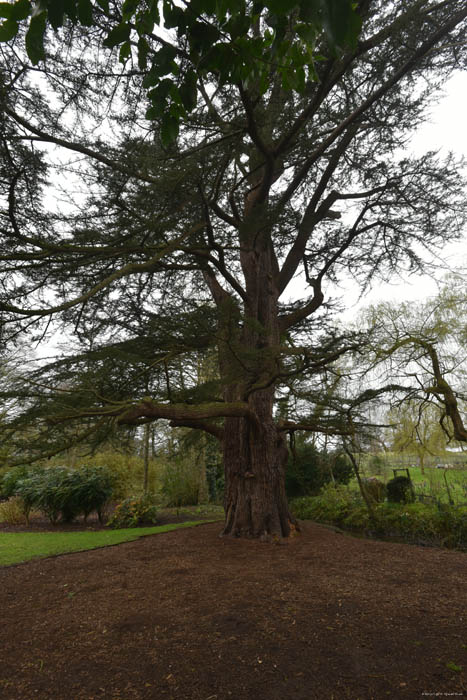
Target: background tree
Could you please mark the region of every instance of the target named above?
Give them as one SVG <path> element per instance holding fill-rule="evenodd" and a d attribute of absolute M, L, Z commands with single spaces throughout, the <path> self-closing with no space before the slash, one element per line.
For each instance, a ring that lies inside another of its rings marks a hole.
<path fill-rule="evenodd" d="M 169 35 L 176 52 L 167 64 L 168 83 L 157 73 L 152 108 L 144 97 L 154 74 L 139 65 L 130 40 L 123 67 L 100 50 L 110 30 L 105 18 L 89 27 L 64 27 L 63 40 L 50 37 L 44 63 L 33 71 L 21 52 L 21 35 L 3 47 L 2 88 L 2 236 L 0 310 L 11 333 L 39 319 L 55 319 L 72 336 L 65 356 L 44 367 L 21 386 L 26 420 L 35 420 L 40 440 L 32 450 L 59 450 L 73 422 L 78 423 L 81 437 L 100 439 L 114 429 L 166 418 L 174 425 L 204 430 L 222 443 L 225 474 L 225 533 L 246 536 L 288 536 L 293 520 L 287 508 L 284 475 L 288 454 L 285 436 L 298 430 L 341 434 L 349 431 L 340 401 L 326 401 L 335 363 L 362 342 L 361 336 L 331 329 L 329 287 L 344 273 L 363 286 L 396 270 L 422 270 L 421 251 L 459 236 L 465 211 L 454 158 L 441 163 L 435 154 L 397 159 L 394 154 L 405 142 L 409 130 L 420 123 L 433 92 L 464 59 L 462 40 L 467 10 L 462 2 L 408 2 L 388 7 L 382 2 L 362 2 L 356 6 L 364 26 L 358 43 L 339 49 L 323 33 L 309 35 L 294 5 L 277 26 L 268 7 L 246 4 L 251 22 L 234 41 L 246 34 L 249 47 L 270 42 L 271 59 L 256 73 L 222 73 L 218 63 L 199 66 L 198 46 L 177 29 Z M 188 75 L 197 83 L 191 111 L 184 111 L 178 136 L 167 137 L 166 111 L 180 99 L 172 89 L 174 75 Z M 187 377 L 200 352 L 216 349 L 219 379 L 198 385 Z M 44 206 L 44 181 L 55 169 L 61 177 L 54 194 L 67 205 Z M 280 418 L 275 403 L 292 389 L 296 398 L 293 418 Z M 147 35 L 148 65 L 161 47 L 161 37 Z M 222 21 L 202 13 L 196 19 L 223 34 Z M 282 52 L 290 48 L 294 63 L 293 82 Z M 307 383 L 307 396 L 301 397 L 298 381 Z M 160 91 L 162 83 L 171 95 L 168 103 Z"/>
<path fill-rule="evenodd" d="M 392 422 L 395 426 L 393 432 L 392 449 L 396 452 L 413 455 L 417 457 L 420 465 L 421 473 L 425 474 L 425 461 L 428 456 L 435 456 L 445 451 L 446 445 L 446 437 L 439 423 L 440 417 L 439 411 L 430 404 L 409 401 L 400 405 L 398 409 L 394 409 L 388 417 L 388 423 Z"/>
<path fill-rule="evenodd" d="M 408 402 L 404 405 L 398 404 L 396 420 L 400 425 L 396 440 L 400 447 L 419 444 L 420 455 L 452 441 L 467 442 L 465 423 L 467 330 L 465 320 L 467 293 L 464 276 L 452 273 L 445 281 L 437 296 L 419 304 L 398 304 L 385 303 L 369 310 L 368 321 L 374 332 L 373 357 L 374 364 L 384 368 L 385 375 L 397 380 L 401 388 L 405 386 L 403 394 Z"/>

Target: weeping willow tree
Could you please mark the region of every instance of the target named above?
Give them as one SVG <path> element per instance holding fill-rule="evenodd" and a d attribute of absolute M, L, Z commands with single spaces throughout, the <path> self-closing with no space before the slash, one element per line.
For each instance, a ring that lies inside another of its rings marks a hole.
<path fill-rule="evenodd" d="M 39 340 L 58 329 L 66 340 L 61 356 L 30 374 L 17 389 L 23 408 L 20 418 L 35 426 L 30 458 L 63 449 L 68 441 L 98 441 L 112 429 L 160 420 L 208 433 L 221 444 L 225 471 L 225 535 L 287 538 L 294 526 L 285 495 L 284 476 L 288 454 L 286 436 L 300 430 L 336 435 L 350 432 L 343 417 L 351 399 L 334 391 L 337 364 L 348 351 L 358 351 L 364 338 L 332 327 L 331 287 L 346 275 L 363 288 L 397 271 L 416 273 L 424 268 L 423 253 L 460 236 L 465 210 L 455 157 L 441 161 L 434 151 L 417 158 L 400 154 L 411 131 L 422 123 L 435 93 L 465 60 L 463 40 L 467 10 L 463 2 L 418 0 L 390 4 L 364 0 L 354 8 L 362 27 L 358 41 L 337 42 L 295 2 L 277 15 L 267 4 L 243 2 L 243 24 L 236 26 L 229 11 L 220 16 L 202 10 L 187 24 L 176 11 L 165 34 L 156 26 L 132 26 L 127 3 L 114 2 L 87 27 L 65 23 L 59 34 L 46 33 L 43 57 L 33 68 L 23 52 L 23 28 L 2 47 L 0 106 L 1 198 L 0 307 L 4 342 L 26 328 Z M 192 379 L 200 353 L 215 353 L 216 371 L 200 384 Z M 103 46 L 120 45 L 120 61 Z"/>
<path fill-rule="evenodd" d="M 396 428 L 394 443 L 397 450 L 409 449 L 418 453 L 422 470 L 424 457 L 429 454 L 433 455 L 445 449 L 446 445 L 467 442 L 466 412 L 467 404 L 467 326 L 465 321 L 467 302 L 467 289 L 465 277 L 461 274 L 455 273 L 447 277 L 438 294 L 423 302 L 415 303 L 382 303 L 374 307 L 370 307 L 366 313 L 366 321 L 373 329 L 373 338 L 367 358 L 367 369 L 379 368 L 382 377 L 389 376 L 399 383 L 400 390 L 395 396 L 391 420 Z"/>

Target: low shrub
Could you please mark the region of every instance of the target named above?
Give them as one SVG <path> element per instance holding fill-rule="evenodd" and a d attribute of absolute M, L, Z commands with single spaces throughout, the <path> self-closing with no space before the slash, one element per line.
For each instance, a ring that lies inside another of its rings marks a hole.
<path fill-rule="evenodd" d="M 410 542 L 429 544 L 454 548 L 467 549 L 467 506 L 456 506 L 416 503 L 380 503 L 374 507 L 375 521 L 370 522 L 368 511 L 360 495 L 343 488 L 325 487 L 318 497 L 310 497 L 294 500 L 291 505 L 292 510 L 298 519 L 309 519 L 361 532 L 377 531 L 378 535 L 400 538 Z"/>
<path fill-rule="evenodd" d="M 70 470 L 65 467 L 51 467 L 28 475 L 24 478 L 17 480 L 13 492 L 22 499 L 24 515 L 28 521 L 31 509 L 35 507 L 47 516 L 53 524 L 57 523 L 60 517 L 66 522 L 72 522 L 78 515 L 83 514 L 86 519 L 93 510 L 97 511 L 100 521 L 102 521 L 102 510 L 104 506 L 111 498 L 114 478 L 109 471 L 101 467 L 85 467 L 75 470 Z"/>
<path fill-rule="evenodd" d="M 108 522 L 108 526 L 115 529 L 120 528 L 136 527 L 145 524 L 153 524 L 157 522 L 157 508 L 154 504 L 153 500 L 151 496 L 143 496 L 138 498 L 130 498 L 126 499 L 117 505 L 112 516 Z"/>
<path fill-rule="evenodd" d="M 0 503 L 0 522 L 10 525 L 20 525 L 26 522 L 23 505 L 23 501 L 19 497 L 13 496 L 6 500 Z"/>
<path fill-rule="evenodd" d="M 0 493 L 3 498 L 7 499 L 15 494 L 18 482 L 33 475 L 41 471 L 39 467 L 23 466 L 18 466 L 10 469 L 3 474 L 0 483 Z"/>
<path fill-rule="evenodd" d="M 361 498 L 357 493 L 345 488 L 329 484 L 323 488 L 318 496 L 295 499 L 292 503 L 292 508 L 295 515 L 301 519 L 309 519 L 341 525 L 350 514 L 357 503 L 361 503 Z"/>
<path fill-rule="evenodd" d="M 295 446 L 295 454 L 289 456 L 286 472 L 286 493 L 289 498 L 296 498 L 302 496 L 317 495 L 322 487 L 334 480 L 337 483 L 347 484 L 353 476 L 353 468 L 345 454 L 337 452 L 331 453 L 320 451 L 312 444 L 302 440 L 298 440 Z"/>
<path fill-rule="evenodd" d="M 388 501 L 394 503 L 409 503 L 415 500 L 411 479 L 405 476 L 398 476 L 387 482 L 386 488 Z"/>

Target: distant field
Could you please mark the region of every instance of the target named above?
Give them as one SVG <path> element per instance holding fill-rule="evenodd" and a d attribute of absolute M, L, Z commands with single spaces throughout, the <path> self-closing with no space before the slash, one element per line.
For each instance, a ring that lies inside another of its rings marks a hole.
<path fill-rule="evenodd" d="M 430 496 L 445 503 L 449 503 L 449 496 L 446 484 L 446 480 L 453 500 L 455 504 L 460 504 L 467 503 L 467 468 L 461 469 L 439 469 L 431 467 L 425 467 L 425 472 L 423 475 L 419 466 L 408 466 L 410 476 L 414 484 L 416 493 L 421 495 Z M 389 465 L 385 465 L 379 474 L 374 471 L 367 468 L 363 470 L 366 476 L 374 475 L 386 482 L 394 476 L 393 470 Z M 355 478 L 351 483 L 351 488 L 359 488 Z M 405 470 L 396 472 L 399 475 L 405 475 Z"/>

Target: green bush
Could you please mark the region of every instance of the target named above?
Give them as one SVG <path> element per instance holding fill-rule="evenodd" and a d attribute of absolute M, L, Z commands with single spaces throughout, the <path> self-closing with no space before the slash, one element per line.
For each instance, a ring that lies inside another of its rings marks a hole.
<path fill-rule="evenodd" d="M 157 509 L 151 496 L 146 495 L 138 498 L 133 499 L 129 498 L 117 505 L 113 514 L 107 523 L 113 529 L 122 528 L 135 527 L 144 524 L 153 524 L 157 522 Z"/>
<path fill-rule="evenodd" d="M 353 476 L 353 468 L 344 453 L 331 453 L 320 451 L 313 445 L 304 441 L 297 441 L 294 456 L 290 455 L 287 466 L 286 475 L 286 492 L 289 498 L 295 498 L 308 495 L 316 495 L 322 487 L 334 479 L 336 483 L 347 484 Z"/>
<path fill-rule="evenodd" d="M 379 455 L 375 455 L 370 458 L 368 464 L 368 468 L 371 473 L 381 476 L 384 475 L 385 467 L 385 461 Z"/>
<path fill-rule="evenodd" d="M 91 512 L 96 511 L 100 522 L 102 522 L 102 509 L 114 494 L 115 477 L 109 470 L 103 467 L 83 466 L 78 470 L 70 472 L 68 478 L 65 483 L 69 491 L 69 496 L 62 510 L 62 516 L 64 520 L 72 521 L 77 514 L 83 513 L 85 521 Z"/>
<path fill-rule="evenodd" d="M 189 505 L 197 505 L 199 493 L 199 472 L 194 464 L 186 462 L 182 459 L 174 459 L 167 464 L 162 480 L 162 488 L 161 490 L 166 506 L 171 507 L 178 507 Z"/>
<path fill-rule="evenodd" d="M 93 510 L 97 511 L 100 521 L 102 521 L 102 509 L 112 496 L 114 477 L 109 471 L 101 467 L 85 467 L 75 470 L 70 470 L 65 467 L 53 467 L 31 474 L 16 482 L 14 493 L 23 500 L 25 516 L 28 520 L 31 508 L 35 507 L 47 516 L 53 524 L 57 523 L 60 517 L 66 522 L 72 522 L 78 515 L 83 514 L 86 519 Z"/>
<path fill-rule="evenodd" d="M 294 513 L 299 519 L 309 519 L 361 532 L 377 531 L 379 535 L 401 538 L 409 542 L 467 549 L 467 506 L 429 505 L 421 503 L 381 503 L 375 506 L 375 522 L 370 522 L 369 515 L 361 496 L 344 488 L 334 488 L 327 485 L 318 496 L 297 499 L 290 504 Z"/>
<path fill-rule="evenodd" d="M 293 511 L 296 517 L 300 519 L 308 519 L 341 525 L 350 514 L 357 503 L 360 504 L 361 500 L 359 494 L 344 488 L 329 484 L 323 488 L 318 496 L 312 497 L 305 497 L 294 500 L 291 505 Z"/>
<path fill-rule="evenodd" d="M 0 482 L 0 494 L 2 498 L 8 499 L 15 494 L 17 484 L 19 481 L 29 477 L 41 470 L 37 467 L 25 466 L 18 466 L 12 468 L 5 472 Z"/>
<path fill-rule="evenodd" d="M 388 501 L 392 503 L 409 503 L 415 500 L 411 479 L 405 476 L 398 476 L 387 482 L 386 488 Z"/>

